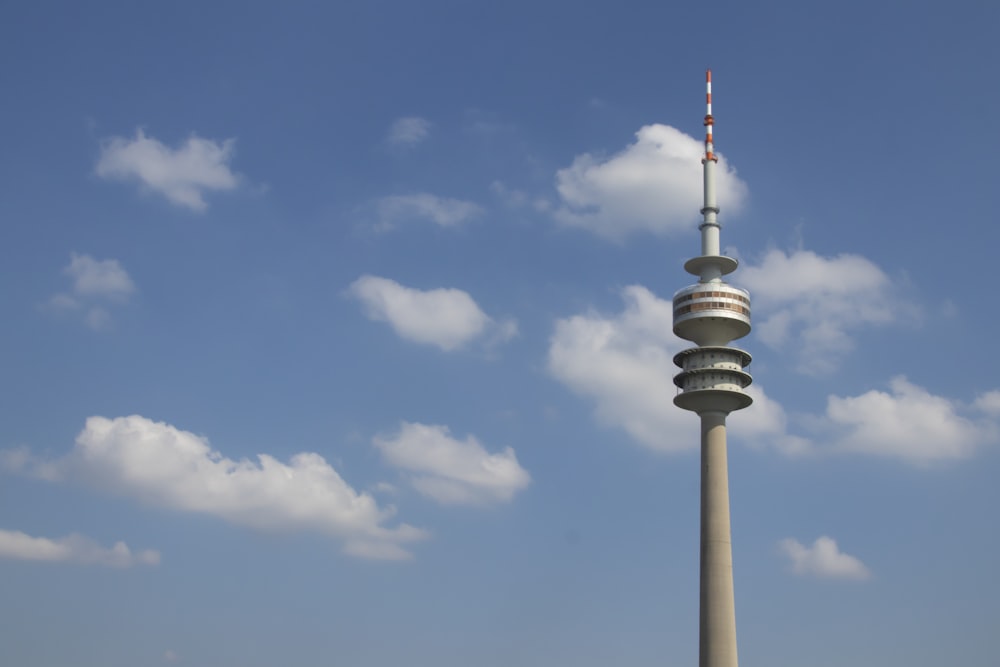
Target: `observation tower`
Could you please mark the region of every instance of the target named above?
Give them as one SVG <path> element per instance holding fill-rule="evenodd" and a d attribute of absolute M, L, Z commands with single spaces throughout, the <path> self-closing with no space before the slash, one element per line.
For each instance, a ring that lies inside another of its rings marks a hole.
<path fill-rule="evenodd" d="M 678 407 L 697 413 L 701 421 L 701 486 L 699 667 L 738 667 L 737 656 L 726 438 L 726 418 L 730 412 L 748 407 L 753 399 L 743 391 L 753 381 L 745 369 L 752 359 L 748 352 L 729 346 L 732 341 L 746 336 L 751 330 L 749 292 L 726 284 L 722 277 L 737 269 L 737 260 L 720 254 L 718 212 L 715 188 L 716 156 L 714 152 L 711 89 L 711 72 L 706 72 L 707 100 L 705 151 L 702 161 L 704 202 L 701 212 L 701 255 L 688 260 L 683 267 L 699 281 L 676 292 L 673 299 L 673 330 L 676 335 L 697 345 L 675 355 L 674 362 L 682 370 L 673 379 L 680 391 L 673 400 Z"/>

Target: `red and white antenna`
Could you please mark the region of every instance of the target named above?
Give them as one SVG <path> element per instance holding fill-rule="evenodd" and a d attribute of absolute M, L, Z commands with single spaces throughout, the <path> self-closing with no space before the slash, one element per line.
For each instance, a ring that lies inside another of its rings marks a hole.
<path fill-rule="evenodd" d="M 704 120 L 704 124 L 706 128 L 705 149 L 705 159 L 718 162 L 714 153 L 713 132 L 714 119 L 712 113 L 712 86 L 711 69 L 706 71 L 706 114 Z"/>

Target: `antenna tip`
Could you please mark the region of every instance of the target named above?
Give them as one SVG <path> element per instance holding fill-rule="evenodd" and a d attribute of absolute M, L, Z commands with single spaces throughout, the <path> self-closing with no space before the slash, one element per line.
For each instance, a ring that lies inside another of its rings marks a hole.
<path fill-rule="evenodd" d="M 707 68 L 706 73 L 706 82 L 711 83 L 712 74 L 712 70 Z"/>

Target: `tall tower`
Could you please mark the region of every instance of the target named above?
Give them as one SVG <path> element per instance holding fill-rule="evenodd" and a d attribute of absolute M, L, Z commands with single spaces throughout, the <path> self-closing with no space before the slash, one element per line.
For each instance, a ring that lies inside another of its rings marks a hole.
<path fill-rule="evenodd" d="M 675 406 L 698 413 L 701 423 L 701 487 L 699 667 L 737 667 L 737 656 L 726 438 L 726 418 L 730 412 L 748 407 L 753 399 L 743 391 L 751 382 L 751 376 L 744 370 L 752 358 L 747 352 L 729 346 L 730 342 L 745 336 L 751 331 L 749 292 L 724 283 L 723 277 L 737 269 L 737 260 L 720 254 L 718 212 L 715 189 L 715 170 L 717 158 L 714 152 L 711 92 L 711 70 L 706 73 L 707 92 L 706 135 L 703 163 L 704 202 L 700 227 L 702 254 L 687 261 L 684 266 L 686 271 L 698 277 L 698 282 L 677 292 L 673 299 L 673 332 L 696 345 L 677 354 L 673 362 L 683 370 L 673 378 L 680 391 L 674 398 Z"/>

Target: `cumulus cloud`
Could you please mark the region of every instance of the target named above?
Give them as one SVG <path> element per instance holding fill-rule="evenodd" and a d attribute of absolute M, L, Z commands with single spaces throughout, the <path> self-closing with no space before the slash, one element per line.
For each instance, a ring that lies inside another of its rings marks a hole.
<path fill-rule="evenodd" d="M 349 285 L 348 294 L 361 302 L 368 317 L 373 320 L 387 322 L 400 337 L 415 342 L 434 345 L 446 351 L 457 349 L 478 338 L 489 336 L 492 342 L 501 342 L 517 335 L 516 321 L 496 322 L 483 311 L 468 293 L 454 288 L 438 288 L 425 291 L 404 286 L 390 279 L 365 274 Z"/>
<path fill-rule="evenodd" d="M 792 433 L 789 427 L 789 418 L 781 404 L 767 395 L 759 384 L 753 384 L 744 390 L 752 397 L 754 402 L 750 408 L 738 412 L 730 416 L 729 421 L 736 424 L 736 436 L 757 448 L 771 448 L 784 455 L 792 457 L 812 454 L 815 449 L 814 443 L 806 437 Z"/>
<path fill-rule="evenodd" d="M 143 188 L 164 195 L 171 203 L 197 211 L 202 211 L 208 208 L 203 196 L 206 191 L 222 191 L 235 189 L 240 181 L 229 165 L 234 153 L 235 139 L 229 139 L 219 142 L 192 136 L 177 148 L 172 148 L 145 134 L 140 128 L 134 138 L 114 137 L 103 142 L 96 168 L 97 175 L 106 179 L 138 182 Z"/>
<path fill-rule="evenodd" d="M 115 418 L 89 417 L 70 454 L 53 462 L 37 461 L 21 449 L 4 456 L 4 464 L 46 479 L 78 481 L 159 508 L 210 515 L 261 531 L 312 531 L 342 540 L 345 552 L 362 558 L 401 559 L 410 555 L 402 545 L 425 537 L 424 532 L 406 524 L 387 526 L 396 509 L 379 507 L 369 494 L 356 492 L 318 453 L 298 453 L 285 463 L 263 453 L 255 460 L 233 460 L 212 449 L 206 438 L 138 415 Z"/>
<path fill-rule="evenodd" d="M 73 279 L 73 292 L 80 296 L 105 298 L 119 301 L 126 300 L 135 290 L 134 284 L 127 273 L 117 260 L 97 260 L 88 255 L 79 255 L 72 252 L 70 264 L 64 269 L 64 273 Z"/>
<path fill-rule="evenodd" d="M 71 291 L 67 293 L 57 293 L 50 298 L 46 305 L 47 309 L 54 312 L 81 312 L 85 324 L 93 330 L 107 329 L 111 323 L 111 315 L 107 307 L 112 303 L 118 305 L 125 303 L 136 290 L 134 283 L 126 271 L 116 259 L 98 260 L 89 255 L 72 253 L 70 263 L 62 270 L 72 281 Z"/>
<path fill-rule="evenodd" d="M 483 209 L 473 202 L 457 199 L 440 197 L 427 193 L 418 193 L 410 195 L 394 195 L 383 197 L 375 202 L 375 210 L 377 219 L 376 228 L 380 230 L 392 229 L 400 224 L 415 221 L 431 222 L 441 227 L 448 228 L 457 227 L 482 215 Z"/>
<path fill-rule="evenodd" d="M 992 390 L 983 394 L 976 398 L 974 405 L 975 409 L 987 415 L 994 417 L 1000 417 L 1000 391 L 996 390 Z"/>
<path fill-rule="evenodd" d="M 925 465 L 942 460 L 968 458 L 980 445 L 996 442 L 998 435 L 995 412 L 1000 392 L 993 391 L 982 395 L 969 406 L 933 394 L 900 376 L 889 381 L 890 392 L 872 390 L 855 397 L 829 396 L 825 416 L 834 431 L 833 446 L 839 450 L 899 459 L 912 464 Z"/>
<path fill-rule="evenodd" d="M 477 439 L 469 434 L 464 441 L 453 438 L 446 426 L 403 422 L 398 434 L 375 437 L 373 441 L 387 463 L 413 474 L 411 481 L 416 491 L 443 504 L 460 505 L 478 505 L 509 501 L 530 483 L 530 474 L 518 463 L 514 449 L 507 447 L 500 453 L 489 453 Z"/>
<path fill-rule="evenodd" d="M 134 552 L 123 542 L 119 541 L 109 548 L 103 547 L 92 539 L 76 534 L 57 539 L 31 536 L 23 532 L 0 529 L 0 558 L 59 563 L 72 563 L 123 568 L 139 565 L 158 565 L 160 561 L 160 554 L 152 549 Z"/>
<path fill-rule="evenodd" d="M 794 351 L 799 372 L 816 375 L 834 371 L 843 356 L 853 348 L 852 334 L 860 328 L 887 324 L 913 314 L 915 310 L 900 294 L 880 268 L 864 257 L 848 254 L 825 258 L 805 249 L 787 253 L 780 250 L 770 250 L 759 263 L 745 266 L 740 273 L 739 282 L 749 288 L 753 296 L 756 334 L 762 342 L 777 349 Z"/>
<path fill-rule="evenodd" d="M 869 569 L 857 558 L 840 551 L 835 540 L 826 536 L 820 536 L 810 548 L 791 538 L 786 538 L 778 543 L 779 548 L 790 560 L 793 572 L 798 575 L 825 578 L 862 580 L 871 577 Z"/>
<path fill-rule="evenodd" d="M 390 145 L 407 147 L 417 145 L 423 141 L 429 136 L 430 122 L 424 118 L 411 116 L 398 118 L 391 125 L 386 136 L 386 140 Z"/>
<path fill-rule="evenodd" d="M 700 442 L 698 420 L 672 403 L 677 391 L 671 378 L 680 370 L 672 363 L 673 356 L 685 345 L 672 334 L 672 302 L 660 299 L 644 287 L 636 285 L 624 288 L 625 311 L 612 317 L 590 312 L 557 321 L 548 350 L 548 370 L 558 380 L 573 391 L 594 401 L 598 419 L 604 423 L 624 430 L 639 443 L 656 450 L 670 452 L 696 449 Z M 783 409 L 757 386 L 752 386 L 750 392 L 755 398 L 754 405 L 731 418 L 739 421 L 741 438 L 766 440 L 790 452 L 805 445 L 785 433 L 786 418 Z"/>
<path fill-rule="evenodd" d="M 555 218 L 564 224 L 585 229 L 607 238 L 618 240 L 637 232 L 665 234 L 694 229 L 702 206 L 702 170 L 703 142 L 667 125 L 654 124 L 642 127 L 636 134 L 636 141 L 617 154 L 604 158 L 587 153 L 577 156 L 569 167 L 559 170 L 556 175 L 556 187 L 562 203 L 554 212 Z M 717 197 L 724 214 L 738 212 L 747 197 L 747 187 L 737 176 L 724 157 L 720 156 L 716 170 Z"/>

